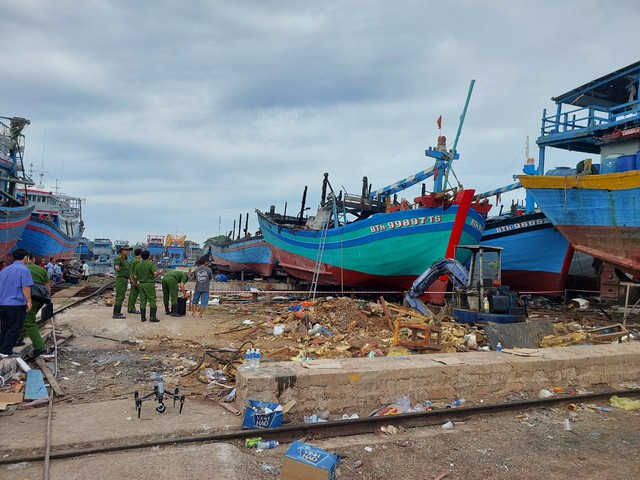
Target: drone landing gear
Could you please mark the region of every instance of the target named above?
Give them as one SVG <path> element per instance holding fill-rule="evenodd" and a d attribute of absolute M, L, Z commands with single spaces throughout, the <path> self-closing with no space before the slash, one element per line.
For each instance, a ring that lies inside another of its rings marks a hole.
<path fill-rule="evenodd" d="M 146 396 L 140 397 L 138 391 L 134 391 L 134 400 L 138 418 L 141 416 L 141 410 L 143 402 L 150 399 L 155 399 L 158 403 L 155 410 L 159 413 L 164 413 L 166 410 L 166 406 L 164 402 L 167 399 L 173 399 L 173 405 L 175 409 L 176 401 L 180 402 L 179 412 L 181 415 L 183 408 L 185 399 L 185 395 L 179 393 L 179 388 L 176 388 L 174 393 L 165 392 L 163 383 L 161 382 L 154 386 L 154 391 Z"/>

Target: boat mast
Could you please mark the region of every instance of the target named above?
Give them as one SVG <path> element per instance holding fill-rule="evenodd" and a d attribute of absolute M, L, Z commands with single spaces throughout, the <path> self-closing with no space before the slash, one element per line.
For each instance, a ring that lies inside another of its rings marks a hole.
<path fill-rule="evenodd" d="M 472 79 L 469 88 L 463 111 L 460 120 L 451 153 L 450 162 L 446 165 L 444 175 L 444 182 L 438 184 L 438 180 L 443 180 L 437 176 L 435 180 L 436 182 L 436 191 L 442 191 L 442 188 L 448 186 L 448 179 L 449 173 L 451 169 L 451 163 L 455 157 L 457 152 L 457 146 L 461 133 L 462 127 L 464 123 L 470 100 L 475 83 L 475 79 Z"/>

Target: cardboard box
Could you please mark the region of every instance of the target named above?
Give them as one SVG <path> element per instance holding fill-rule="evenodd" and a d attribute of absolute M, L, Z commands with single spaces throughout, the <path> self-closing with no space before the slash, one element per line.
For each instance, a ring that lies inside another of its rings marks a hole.
<path fill-rule="evenodd" d="M 255 400 L 248 400 L 249 406 L 246 407 L 244 414 L 242 425 L 242 429 L 270 428 L 282 426 L 283 421 L 283 413 L 281 405 L 268 402 L 264 402 Z"/>
<path fill-rule="evenodd" d="M 286 452 L 283 464 L 281 480 L 336 480 L 336 468 L 339 462 L 339 457 L 333 454 L 302 442 L 294 441 Z"/>

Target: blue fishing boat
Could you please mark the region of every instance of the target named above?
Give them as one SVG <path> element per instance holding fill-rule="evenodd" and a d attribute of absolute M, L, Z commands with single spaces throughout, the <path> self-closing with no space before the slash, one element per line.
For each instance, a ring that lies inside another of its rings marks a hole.
<path fill-rule="evenodd" d="M 91 260 L 93 257 L 93 252 L 90 247 L 90 243 L 88 239 L 84 237 L 82 237 L 79 242 L 77 247 L 75 256 L 80 260 Z"/>
<path fill-rule="evenodd" d="M 114 248 L 113 244 L 111 240 L 107 238 L 95 238 L 93 242 L 93 254 L 96 256 L 104 256 L 110 259 L 114 256 Z"/>
<path fill-rule="evenodd" d="M 183 266 L 187 266 L 187 263 L 185 259 L 185 249 L 186 235 L 168 234 L 165 239 L 165 248 L 163 254 L 163 259 L 167 267 L 173 269 Z"/>
<path fill-rule="evenodd" d="M 165 237 L 161 235 L 148 235 L 147 240 L 147 244 L 146 248 L 150 253 L 150 258 L 154 261 L 159 261 L 164 253 L 165 245 Z"/>
<path fill-rule="evenodd" d="M 557 106 L 552 114 L 543 113 L 541 135 L 537 141 L 540 151 L 539 172 L 543 171 L 548 147 L 581 153 L 580 159 L 573 168 L 555 169 L 552 175 L 523 175 L 518 178 L 545 214 L 576 250 L 590 255 L 631 275 L 640 275 L 640 179 L 640 103 L 638 99 L 638 90 L 640 86 L 640 62 L 636 62 L 553 98 Z"/>
<path fill-rule="evenodd" d="M 25 229 L 34 207 L 30 205 L 25 205 L 25 198 L 18 189 L 18 185 L 29 185 L 33 183 L 25 176 L 23 165 L 24 139 L 23 130 L 30 122 L 26 119 L 14 117 L 12 118 L 0 117 L 9 120 L 9 125 L 0 122 L 0 247 L 0 259 L 4 260 L 5 257 L 18 241 Z"/>
<path fill-rule="evenodd" d="M 274 268 L 277 263 L 276 259 L 262 235 L 257 235 L 235 240 L 230 240 L 221 244 L 211 244 L 211 259 L 219 270 L 235 273 L 243 272 L 256 274 L 265 277 L 270 277 L 273 273 Z"/>
<path fill-rule="evenodd" d="M 486 221 L 481 244 L 502 247 L 502 282 L 513 290 L 523 293 L 552 296 L 563 296 L 566 289 L 591 289 L 595 287 L 594 281 L 596 274 L 593 263 L 593 258 L 577 253 L 570 244 L 541 211 L 537 210 L 528 213 L 523 209 L 517 208 L 512 214 L 489 217 Z"/>
<path fill-rule="evenodd" d="M 34 207 L 28 222 L 20 240 L 16 244 L 16 248 L 24 248 L 38 257 L 44 259 L 52 258 L 56 261 L 64 261 L 73 259 L 84 230 L 84 225 L 82 220 L 81 207 L 82 199 L 59 194 L 55 194 L 49 191 L 42 190 L 43 186 L 39 185 L 36 189 L 29 189 L 24 192 L 30 205 Z"/>

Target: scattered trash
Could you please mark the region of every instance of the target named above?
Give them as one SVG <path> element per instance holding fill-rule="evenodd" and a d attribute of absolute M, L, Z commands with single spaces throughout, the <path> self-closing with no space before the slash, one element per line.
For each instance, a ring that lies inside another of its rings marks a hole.
<path fill-rule="evenodd" d="M 229 394 L 225 397 L 225 402 L 233 402 L 236 396 L 236 388 L 233 388 Z"/>
<path fill-rule="evenodd" d="M 373 452 L 373 448 L 368 446 L 367 446 L 363 448 L 365 449 L 364 450 L 369 453 Z"/>
<path fill-rule="evenodd" d="M 226 381 L 227 379 L 226 375 L 225 374 L 222 370 L 215 370 L 211 368 L 206 368 L 205 371 L 205 375 L 207 379 L 211 382 L 215 380 L 219 380 Z"/>
<path fill-rule="evenodd" d="M 351 415 L 345 414 L 341 417 L 341 421 L 342 420 L 358 419 L 359 418 L 358 414 L 355 414 L 355 413 Z"/>
<path fill-rule="evenodd" d="M 276 467 L 273 466 L 268 464 L 262 464 L 261 466 L 261 470 L 264 472 L 276 475 L 278 474 Z"/>
<path fill-rule="evenodd" d="M 282 335 L 284 332 L 285 326 L 283 325 L 275 325 L 273 329 L 273 333 L 275 336 Z"/>
<path fill-rule="evenodd" d="M 361 460 L 356 460 L 353 465 L 356 469 L 361 467 L 362 466 L 364 462 Z"/>
<path fill-rule="evenodd" d="M 538 394 L 538 398 L 545 399 L 543 398 L 548 398 L 554 396 L 554 393 L 548 389 L 541 389 Z"/>
<path fill-rule="evenodd" d="M 388 404 L 381 407 L 370 414 L 369 417 L 375 417 L 391 415 L 399 414 L 405 412 L 404 408 L 400 405 L 396 404 Z"/>
<path fill-rule="evenodd" d="M 407 412 L 411 409 L 411 405 L 409 396 L 404 396 L 397 399 L 396 404 L 400 406 L 401 407 L 403 412 Z"/>
<path fill-rule="evenodd" d="M 472 333 L 465 334 L 463 338 L 466 345 L 470 350 L 477 350 L 478 348 L 477 339 L 476 334 L 472 332 Z"/>
<path fill-rule="evenodd" d="M 257 445 L 257 449 L 259 450 L 272 449 L 276 448 L 279 444 L 279 442 L 275 440 L 271 440 L 267 441 L 259 441 Z"/>
<path fill-rule="evenodd" d="M 318 414 L 313 414 L 309 416 L 303 416 L 304 423 L 319 423 L 326 422 L 329 420 L 330 416 L 330 412 L 328 411 L 324 411 Z"/>
<path fill-rule="evenodd" d="M 564 430 L 567 431 L 572 431 L 571 422 L 570 424 L 570 419 L 565 419 L 564 422 Z"/>
<path fill-rule="evenodd" d="M 627 411 L 631 411 L 640 409 L 640 400 L 632 400 L 628 398 L 624 397 L 619 397 L 614 395 L 610 399 L 610 403 L 614 406 L 622 409 Z"/>
<path fill-rule="evenodd" d="M 384 425 L 379 428 L 382 433 L 394 435 L 398 433 L 399 433 L 399 428 L 392 425 Z"/>
<path fill-rule="evenodd" d="M 340 458 L 336 455 L 313 446 L 298 441 L 294 441 L 285 453 L 285 457 L 282 466 L 282 479 L 308 479 L 327 480 L 336 478 L 336 468 L 339 463 Z"/>
<path fill-rule="evenodd" d="M 575 298 L 570 300 L 571 304 L 576 308 L 583 310 L 589 309 L 590 303 L 588 300 L 582 298 Z"/>
<path fill-rule="evenodd" d="M 452 421 L 449 421 L 444 424 L 443 424 L 441 428 L 445 430 L 449 430 L 454 429 L 454 425 Z"/>
<path fill-rule="evenodd" d="M 245 439 L 245 447 L 248 448 L 257 448 L 259 443 L 263 440 L 262 437 L 251 437 Z"/>
<path fill-rule="evenodd" d="M 283 422 L 283 414 L 281 405 L 273 403 L 254 400 L 248 400 L 249 405 L 245 409 L 242 425 L 242 429 L 266 428 L 277 427 L 281 426 Z"/>

